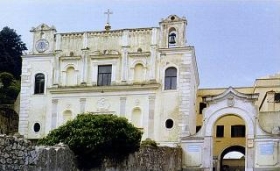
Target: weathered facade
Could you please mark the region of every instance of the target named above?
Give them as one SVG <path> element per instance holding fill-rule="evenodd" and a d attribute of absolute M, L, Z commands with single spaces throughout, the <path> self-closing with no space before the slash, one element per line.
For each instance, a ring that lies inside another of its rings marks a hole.
<path fill-rule="evenodd" d="M 150 138 L 156 141 L 161 145 L 175 146 L 180 145 L 182 149 L 182 169 L 187 170 L 221 170 L 224 164 L 231 162 L 222 160 L 228 152 L 237 151 L 243 154 L 241 169 L 248 171 L 280 168 L 279 138 L 279 106 L 280 78 L 279 74 L 271 77 L 257 79 L 254 86 L 241 88 L 198 89 L 199 79 L 194 47 L 186 45 L 186 33 L 187 19 L 171 15 L 159 23 L 159 27 L 114 30 L 110 30 L 110 25 L 105 25 L 107 30 L 69 33 L 58 33 L 55 28 L 44 24 L 32 29 L 33 39 L 33 47 L 29 53 L 23 56 L 20 102 L 19 123 L 19 133 L 30 139 L 37 139 L 43 137 L 51 130 L 74 118 L 80 113 L 90 112 L 94 114 L 113 114 L 125 117 L 144 132 L 143 139 Z"/>
<path fill-rule="evenodd" d="M 53 129 L 80 113 L 91 112 L 98 114 L 114 114 L 128 118 L 134 125 L 144 130 L 143 139 L 150 138 L 162 143 L 174 145 L 178 143 L 181 136 L 186 136 L 195 133 L 195 110 L 191 107 L 195 102 L 195 98 L 198 85 L 198 76 L 194 48 L 186 45 L 186 19 L 172 15 L 159 23 L 159 27 L 146 28 L 70 33 L 57 33 L 55 28 L 43 24 L 31 30 L 33 34 L 33 48 L 29 54 L 23 56 L 22 79 L 20 100 L 21 100 L 19 123 L 19 132 L 30 139 L 40 138 Z"/>

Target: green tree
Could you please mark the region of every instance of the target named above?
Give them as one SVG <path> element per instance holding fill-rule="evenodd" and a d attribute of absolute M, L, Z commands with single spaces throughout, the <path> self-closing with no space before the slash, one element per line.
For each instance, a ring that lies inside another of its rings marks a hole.
<path fill-rule="evenodd" d="M 52 131 L 44 138 L 38 141 L 39 144 L 49 145 L 53 145 L 57 144 L 61 142 L 67 144 L 74 153 L 76 154 L 79 168 L 84 169 L 91 168 L 95 166 L 99 166 L 104 159 L 109 159 L 114 161 L 118 161 L 124 159 L 128 154 L 139 150 L 142 132 L 128 122 L 126 118 L 120 117 L 113 115 L 95 115 L 88 113 L 90 114 L 81 114 L 77 116 L 74 120 L 70 121 L 56 129 Z"/>
<path fill-rule="evenodd" d="M 19 79 L 21 74 L 21 69 L 22 63 L 21 56 L 23 51 L 27 49 L 25 44 L 21 40 L 21 35 L 18 35 L 15 30 L 11 29 L 8 27 L 4 27 L 0 32 L 0 72 L 8 72 L 13 74 L 16 79 Z"/>
<path fill-rule="evenodd" d="M 20 82 L 14 78 L 12 74 L 6 72 L 2 72 L 1 74 L 0 72 L 0 81 L 2 84 L 2 86 L 0 88 L 0 104 L 13 104 L 16 99 L 18 94 L 20 90 Z"/>

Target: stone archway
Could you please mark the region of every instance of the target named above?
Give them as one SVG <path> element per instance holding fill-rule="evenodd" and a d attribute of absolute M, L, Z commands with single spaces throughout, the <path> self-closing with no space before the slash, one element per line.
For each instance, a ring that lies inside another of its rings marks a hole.
<path fill-rule="evenodd" d="M 208 103 L 208 107 L 204 111 L 204 121 L 203 128 L 204 132 L 203 155 L 202 164 L 205 171 L 212 171 L 213 165 L 213 127 L 216 121 L 220 118 L 228 114 L 233 114 L 243 119 L 245 123 L 246 127 L 246 142 L 245 149 L 246 153 L 245 160 L 245 171 L 253 171 L 254 161 L 254 147 L 253 143 L 255 132 L 255 116 L 257 116 L 257 110 L 252 102 L 257 98 L 257 96 L 244 94 L 240 93 L 236 91 L 231 87 L 223 93 L 217 96 L 204 99 Z"/>

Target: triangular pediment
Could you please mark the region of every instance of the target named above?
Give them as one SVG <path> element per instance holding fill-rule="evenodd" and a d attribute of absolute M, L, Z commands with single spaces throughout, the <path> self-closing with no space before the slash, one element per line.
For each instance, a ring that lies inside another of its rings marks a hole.
<path fill-rule="evenodd" d="M 181 18 L 176 15 L 169 15 L 166 19 L 162 19 L 161 23 L 162 22 L 171 22 L 182 21 L 186 21 L 186 18 L 184 17 Z"/>
<path fill-rule="evenodd" d="M 205 102 L 211 102 L 209 103 L 214 102 L 221 101 L 226 99 L 230 99 L 234 98 L 241 99 L 249 101 L 254 101 L 258 99 L 258 95 L 260 95 L 256 93 L 254 94 L 248 94 L 242 93 L 236 90 L 232 87 L 230 87 L 227 89 L 222 93 L 218 95 L 214 96 L 207 96 L 204 98 Z"/>
<path fill-rule="evenodd" d="M 51 26 L 51 27 L 46 24 L 43 23 L 41 24 L 35 28 L 34 26 L 30 31 L 32 32 L 41 31 L 47 31 L 52 30 L 56 31 L 56 28 L 53 26 Z"/>

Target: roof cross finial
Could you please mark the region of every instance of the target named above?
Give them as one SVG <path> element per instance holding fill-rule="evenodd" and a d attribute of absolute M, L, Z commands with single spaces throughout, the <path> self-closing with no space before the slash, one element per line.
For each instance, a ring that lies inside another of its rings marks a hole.
<path fill-rule="evenodd" d="M 110 14 L 113 14 L 113 12 L 108 9 L 107 12 L 105 12 L 103 13 L 107 15 L 107 22 L 105 26 L 105 30 L 109 31 L 111 29 L 110 22 Z"/>

